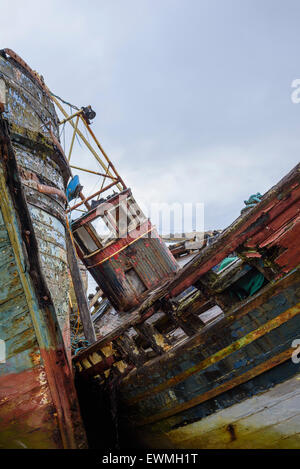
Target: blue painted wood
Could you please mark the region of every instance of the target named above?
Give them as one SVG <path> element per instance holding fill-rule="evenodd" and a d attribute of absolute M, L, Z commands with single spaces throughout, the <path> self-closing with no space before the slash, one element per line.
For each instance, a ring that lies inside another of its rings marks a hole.
<path fill-rule="evenodd" d="M 56 308 L 50 292 L 51 287 L 47 283 L 47 270 L 43 264 L 42 251 L 48 251 L 40 224 L 51 218 L 46 209 L 43 217 L 42 209 L 30 206 L 27 199 L 31 195 L 24 185 L 24 168 L 33 170 L 37 164 L 43 177 L 57 176 L 63 188 L 63 178 L 55 161 L 55 151 L 46 131 L 41 131 L 41 118 L 51 120 L 57 134 L 55 109 L 49 98 L 23 68 L 0 53 L 0 79 L 4 79 L 7 93 L 5 113 L 0 115 L 0 185 L 1 189 L 0 208 L 0 339 L 5 340 L 6 350 L 6 362 L 0 364 L 0 448 L 73 448 L 86 444 L 81 422 L 70 366 L 68 362 Z M 61 240 L 63 229 L 59 233 L 58 220 L 52 223 L 53 233 L 50 221 L 47 231 L 50 255 L 60 256 L 65 247 Z M 40 209 L 39 226 L 35 234 L 36 219 L 30 213 L 35 213 Z M 25 143 L 28 148 L 23 160 L 20 148 Z M 67 288 L 60 282 L 63 294 L 67 296 Z M 61 272 L 67 277 L 66 261 Z M 64 208 L 60 202 L 61 211 L 64 215 Z M 66 310 L 61 300 L 62 310 Z M 51 244 L 54 238 L 58 242 Z"/>
<path fill-rule="evenodd" d="M 267 286 L 265 292 L 261 292 L 247 302 L 249 310 L 247 314 L 228 317 L 220 320 L 218 326 L 207 327 L 207 331 L 202 330 L 203 340 L 199 345 L 195 338 L 178 347 L 175 353 L 176 359 L 163 360 L 160 368 L 157 362 L 137 370 L 132 378 L 123 382 L 119 389 L 121 401 L 126 401 L 165 382 L 219 351 L 278 316 L 299 303 L 300 291 L 300 272 L 293 272 L 278 282 Z M 186 378 L 177 384 L 169 386 L 166 390 L 148 396 L 133 405 L 124 404 L 124 421 L 121 417 L 121 425 L 128 425 L 129 420 L 134 427 L 136 422 L 186 402 L 236 378 L 290 348 L 294 338 L 300 338 L 300 315 L 298 314 L 276 328 L 237 351 L 232 351 L 229 356 Z M 219 411 L 265 391 L 289 379 L 300 371 L 300 365 L 288 360 L 274 368 L 263 373 L 240 385 L 200 404 L 172 416 L 142 427 L 136 433 L 151 434 L 157 436 L 163 432 L 168 432 L 200 420 Z M 288 285 L 280 288 L 284 281 Z M 253 303 L 254 308 L 249 307 Z"/>

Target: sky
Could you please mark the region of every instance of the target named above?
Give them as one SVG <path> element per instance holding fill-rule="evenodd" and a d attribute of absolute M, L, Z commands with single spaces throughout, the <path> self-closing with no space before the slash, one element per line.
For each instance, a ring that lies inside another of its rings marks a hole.
<path fill-rule="evenodd" d="M 300 2 L 292 0 L 51 0 L 45 2 L 31 0 L 0 0 L 1 13 L 0 48 L 10 47 L 41 74 L 52 91 L 77 106 L 92 105 L 97 114 L 91 126 L 138 202 L 145 205 L 151 203 L 203 203 L 205 229 L 223 229 L 239 216 L 244 200 L 254 193 L 265 193 L 298 163 L 300 146 L 300 106 L 291 101 L 292 81 L 300 77 Z M 76 149 L 76 164 L 88 165 L 88 155 L 79 145 Z M 83 175 L 84 184 L 91 188 L 92 182 Z"/>

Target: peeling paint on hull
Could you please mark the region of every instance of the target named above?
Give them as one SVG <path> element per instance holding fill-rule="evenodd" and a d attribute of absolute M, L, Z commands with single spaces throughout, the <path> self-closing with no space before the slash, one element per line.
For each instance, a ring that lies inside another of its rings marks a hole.
<path fill-rule="evenodd" d="M 4 112 L 0 116 L 0 185 L 1 189 L 0 212 L 0 337 L 6 343 L 6 362 L 0 364 L 0 448 L 85 448 L 86 442 L 73 381 L 72 370 L 68 361 L 67 341 L 68 337 L 68 311 L 65 297 L 68 291 L 68 276 L 65 251 L 64 230 L 64 206 L 60 196 L 49 196 L 39 190 L 57 184 L 58 189 L 63 189 L 67 178 L 62 158 L 58 155 L 46 130 L 42 130 L 41 119 L 51 120 L 56 134 L 56 117 L 53 105 L 35 80 L 30 77 L 22 67 L 2 54 L 0 58 L 0 79 L 5 82 L 6 100 Z"/>
<path fill-rule="evenodd" d="M 62 333 L 66 337 L 65 344 L 69 348 L 68 340 L 70 335 L 69 328 L 68 294 L 69 288 L 65 236 L 65 228 L 62 222 L 65 215 L 65 202 L 58 197 L 39 192 L 35 183 L 37 178 L 42 178 L 44 184 L 64 191 L 64 180 L 61 168 L 53 159 L 49 150 L 41 145 L 35 146 L 34 137 L 30 141 L 24 138 L 24 133 L 27 129 L 35 135 L 43 130 L 43 135 L 49 139 L 49 133 L 42 123 L 50 122 L 57 136 L 56 116 L 53 104 L 45 94 L 17 67 L 0 57 L 0 76 L 2 72 L 5 84 L 7 99 L 5 116 L 12 127 L 12 143 L 16 156 L 21 178 L 38 242 L 41 262 L 48 286 L 53 299 Z M 59 213 L 60 219 L 54 216 Z"/>
<path fill-rule="evenodd" d="M 196 422 L 185 425 L 160 435 L 147 433 L 140 437 L 144 446 L 151 448 L 226 449 L 300 449 L 300 388 L 299 384 L 300 376 L 299 374 L 289 380 L 276 386 L 271 390 L 249 399 L 224 410 L 220 410 L 208 417 Z"/>

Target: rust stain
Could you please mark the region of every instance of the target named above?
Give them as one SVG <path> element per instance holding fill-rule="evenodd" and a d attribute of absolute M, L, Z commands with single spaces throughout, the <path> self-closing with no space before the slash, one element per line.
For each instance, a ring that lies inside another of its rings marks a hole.
<path fill-rule="evenodd" d="M 226 429 L 229 432 L 230 436 L 230 440 L 231 442 L 236 440 L 237 438 L 235 430 L 235 426 L 233 424 L 229 424 Z"/>
<path fill-rule="evenodd" d="M 31 358 L 32 363 L 35 367 L 36 366 L 40 365 L 41 361 L 41 357 L 40 352 L 31 352 L 29 355 Z"/>

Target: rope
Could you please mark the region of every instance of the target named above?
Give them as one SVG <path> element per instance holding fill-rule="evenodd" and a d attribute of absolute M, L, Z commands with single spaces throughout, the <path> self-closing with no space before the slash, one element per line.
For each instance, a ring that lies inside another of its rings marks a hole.
<path fill-rule="evenodd" d="M 79 330 L 80 324 L 79 308 L 77 308 L 77 325 L 75 333 L 75 339 L 77 335 Z"/>
<path fill-rule="evenodd" d="M 56 95 L 50 91 L 50 94 L 59 100 L 66 105 L 69 106 L 74 109 L 78 111 L 80 110 L 77 106 L 73 105 L 70 103 L 64 100 L 60 97 Z"/>
<path fill-rule="evenodd" d="M 86 348 L 90 345 L 91 345 L 88 340 L 83 338 L 82 336 L 78 336 L 78 334 L 80 326 L 80 321 L 79 308 L 77 310 L 77 321 L 75 334 L 73 329 L 71 329 L 71 346 L 74 351 L 74 355 L 75 355 L 80 351 Z M 78 259 L 77 252 L 75 246 L 75 242 L 73 236 L 72 230 L 71 230 L 68 217 L 66 215 L 66 226 L 69 233 L 70 237 L 77 259 Z M 78 344 L 81 344 L 79 348 Z"/>
<path fill-rule="evenodd" d="M 249 197 L 249 199 L 244 201 L 245 207 L 241 209 L 241 214 L 248 210 L 248 209 L 252 208 L 256 205 L 261 201 L 262 196 L 259 192 L 255 194 L 254 194 Z"/>

